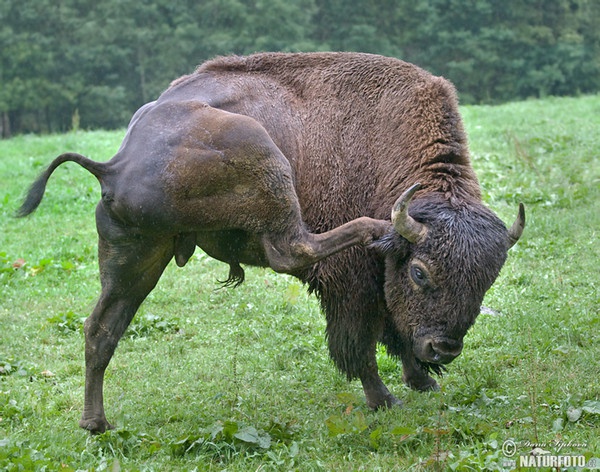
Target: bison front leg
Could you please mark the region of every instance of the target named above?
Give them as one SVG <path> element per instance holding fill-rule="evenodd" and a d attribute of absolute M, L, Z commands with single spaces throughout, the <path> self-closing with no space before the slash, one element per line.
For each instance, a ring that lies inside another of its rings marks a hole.
<path fill-rule="evenodd" d="M 406 354 L 403 352 L 401 357 L 403 366 L 403 382 L 412 389 L 418 391 L 432 391 L 439 390 L 439 386 L 435 379 L 434 379 L 429 375 L 428 370 L 419 364 L 412 353 L 408 353 Z"/>
<path fill-rule="evenodd" d="M 402 403 L 386 388 L 379 375 L 376 357 L 376 345 L 383 328 L 385 314 L 383 296 L 378 285 L 378 274 L 380 270 L 375 260 L 366 251 L 355 249 L 323 261 L 305 280 L 318 295 L 327 320 L 326 332 L 330 356 L 340 371 L 345 374 L 348 380 L 359 378 L 362 384 L 367 404 L 371 409 L 389 408 Z"/>
<path fill-rule="evenodd" d="M 360 217 L 324 233 L 318 234 L 311 233 L 301 228 L 294 228 L 287 233 L 279 234 L 270 234 L 263 236 L 263 245 L 270 267 L 277 272 L 293 274 L 345 249 L 355 246 L 365 246 L 380 238 L 390 230 L 391 226 L 389 222 L 366 217 Z"/>
<path fill-rule="evenodd" d="M 359 375 L 365 395 L 367 406 L 372 409 L 375 410 L 383 408 L 389 408 L 402 405 L 402 402 L 398 399 L 390 392 L 381 379 L 378 373 L 378 369 L 375 356 L 373 355 L 366 365 L 364 370 Z"/>
<path fill-rule="evenodd" d="M 100 235 L 99 244 L 99 258 L 102 292 L 96 307 L 85 323 L 85 357 L 86 369 L 84 409 L 79 426 L 93 433 L 101 433 L 113 427 L 105 417 L 103 401 L 103 383 L 105 371 L 122 336 L 142 302 L 155 286 L 163 271 L 173 255 L 173 240 L 158 241 L 154 239 L 135 238 L 132 242 L 125 228 L 119 227 L 99 208 L 97 215 L 98 230 Z"/>

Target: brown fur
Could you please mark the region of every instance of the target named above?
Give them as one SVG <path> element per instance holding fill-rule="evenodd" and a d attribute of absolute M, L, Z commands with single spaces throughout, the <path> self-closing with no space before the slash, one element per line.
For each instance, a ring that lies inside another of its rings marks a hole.
<path fill-rule="evenodd" d="M 349 218 L 347 212 L 350 208 L 358 215 L 373 213 L 374 217 L 387 218 L 394 200 L 408 184 L 418 181 L 424 185 L 423 191 L 439 191 L 462 198 L 480 199 L 478 183 L 470 164 L 466 138 L 459 115 L 455 90 L 449 82 L 399 60 L 363 54 L 336 53 L 287 55 L 274 53 L 256 55 L 249 58 L 227 57 L 217 59 L 200 66 L 194 75 L 188 77 L 180 87 L 204 89 L 209 80 L 227 80 L 227 101 L 222 108 L 250 115 L 263 124 L 275 141 L 295 167 L 300 201 L 316 200 L 313 195 L 319 195 L 319 206 L 313 205 L 315 216 L 305 214 L 310 220 L 321 220 L 328 214 L 338 219 Z M 321 211 L 332 205 L 341 212 Z M 353 195 L 352 202 L 344 202 L 343 195 Z"/>
<path fill-rule="evenodd" d="M 447 81 L 399 60 L 374 55 L 339 53 L 311 54 L 282 54 L 274 53 L 242 57 L 222 57 L 201 65 L 196 72 L 175 82 L 165 96 L 190 93 L 202 95 L 204 90 L 225 89 L 222 95 L 213 93 L 214 106 L 238 113 L 248 114 L 261 122 L 292 165 L 303 218 L 312 231 L 323 232 L 361 215 L 386 219 L 397 196 L 416 181 L 424 186 L 415 198 L 436 192 L 451 200 L 480 202 L 480 192 L 477 179 L 471 167 L 466 138 L 459 113 L 454 87 Z M 320 262 L 310 270 L 299 275 L 320 298 L 328 321 L 327 331 L 331 354 L 339 368 L 351 378 L 361 375 L 367 359 L 372 359 L 376 340 L 383 337 L 383 329 L 388 315 L 383 293 L 384 273 L 382 257 L 364 249 L 354 248 Z"/>
<path fill-rule="evenodd" d="M 350 378 L 361 379 L 369 407 L 387 407 L 399 403 L 379 378 L 375 355 L 377 341 L 385 343 L 389 353 L 402 359 L 405 383 L 419 391 L 437 387 L 429 372 L 438 372 L 461 352 L 464 335 L 476 319 L 483 296 L 499 272 L 511 244 L 517 241 L 525 221 L 522 207 L 516 231 L 507 231 L 501 221 L 481 203 L 479 186 L 471 164 L 454 88 L 449 82 L 399 60 L 372 55 L 349 53 L 284 54 L 271 53 L 242 57 L 221 57 L 201 65 L 193 74 L 178 79 L 155 101 L 144 106 L 133 116 L 121 148 L 108 163 L 97 163 L 75 153 L 60 155 L 34 183 L 21 209 L 22 216 L 32 212 L 41 201 L 47 180 L 57 165 L 74 160 L 99 178 L 103 195 L 96 212 L 102 292 L 99 302 L 86 322 L 86 395 L 81 427 L 100 433 L 111 426 L 105 419 L 102 397 L 104 371 L 124 330 L 172 257 L 183 266 L 197 247 L 231 266 L 227 284 L 241 283 L 245 277 L 241 264 L 261 265 L 298 276 L 319 298 L 326 316 L 329 351 L 338 368 Z M 398 201 L 406 224 L 391 224 L 388 218 L 399 194 L 409 196 Z M 411 202 L 409 188 L 418 182 L 422 185 Z M 405 228 L 421 228 L 407 235 Z"/>

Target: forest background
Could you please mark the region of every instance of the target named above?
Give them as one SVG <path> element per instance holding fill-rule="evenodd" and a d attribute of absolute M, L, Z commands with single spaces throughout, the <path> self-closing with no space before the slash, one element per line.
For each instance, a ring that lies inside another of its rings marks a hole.
<path fill-rule="evenodd" d="M 123 128 L 137 107 L 157 97 L 176 77 L 193 71 L 196 65 L 218 54 L 246 54 L 258 51 L 315 51 L 319 50 L 358 51 L 388 55 L 412 62 L 455 83 L 463 104 L 494 103 L 536 97 L 597 93 L 600 89 L 600 1 L 589 0 L 222 0 L 1 0 L 0 5 L 0 137 L 21 133 L 58 132 L 81 128 Z"/>

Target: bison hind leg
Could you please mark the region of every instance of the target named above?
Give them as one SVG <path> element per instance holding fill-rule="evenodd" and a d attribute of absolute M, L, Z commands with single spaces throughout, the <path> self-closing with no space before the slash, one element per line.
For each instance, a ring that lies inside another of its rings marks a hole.
<path fill-rule="evenodd" d="M 222 284 L 222 287 L 231 287 L 235 288 L 239 286 L 244 282 L 245 278 L 245 273 L 243 269 L 238 262 L 229 262 L 229 271 L 228 278 L 223 281 L 217 281 Z"/>

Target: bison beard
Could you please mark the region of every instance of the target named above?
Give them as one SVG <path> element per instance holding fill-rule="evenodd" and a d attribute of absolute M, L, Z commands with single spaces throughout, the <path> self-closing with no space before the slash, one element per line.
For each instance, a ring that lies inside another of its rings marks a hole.
<path fill-rule="evenodd" d="M 420 360 L 417 360 L 417 363 L 420 365 L 424 372 L 429 373 L 433 373 L 439 376 L 443 376 L 443 373 L 447 371 L 447 369 L 444 365 L 431 363 L 427 362 L 424 362 Z"/>
<path fill-rule="evenodd" d="M 298 276 L 318 297 L 326 317 L 329 352 L 337 367 L 351 379 L 360 378 L 370 408 L 390 407 L 399 403 L 379 378 L 375 354 L 378 341 L 403 362 L 403 381 L 419 391 L 438 387 L 429 373 L 442 374 L 446 364 L 460 353 L 464 335 L 476 319 L 483 296 L 500 271 L 509 248 L 520 238 L 525 222 L 523 206 L 510 230 L 482 203 L 479 185 L 472 168 L 453 86 L 445 80 L 399 60 L 372 55 L 349 53 L 269 54 L 223 57 L 202 64 L 194 73 L 176 80 L 156 101 L 145 105 L 133 116 L 120 149 L 110 161 L 100 164 L 73 152 L 58 156 L 32 186 L 19 212 L 24 217 L 40 205 L 49 176 L 62 162 L 75 161 L 98 178 L 103 194 L 96 211 L 102 291 L 98 303 L 85 324 L 86 385 L 81 427 L 97 434 L 111 427 L 104 414 L 103 393 L 104 373 L 119 340 L 145 297 L 154 288 L 167 264 L 174 258 L 179 267 L 185 265 L 197 247 L 231 267 L 225 286 L 237 286 L 245 280 L 242 264 L 261 266 Z"/>

